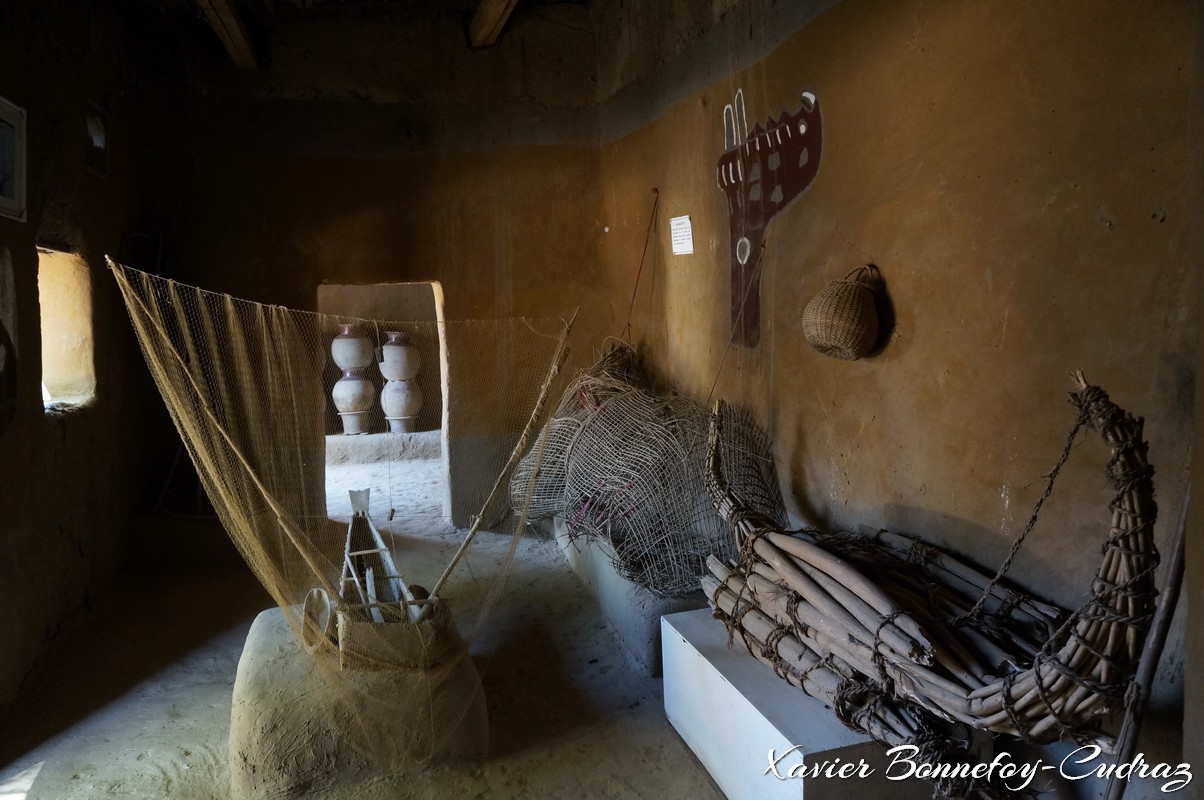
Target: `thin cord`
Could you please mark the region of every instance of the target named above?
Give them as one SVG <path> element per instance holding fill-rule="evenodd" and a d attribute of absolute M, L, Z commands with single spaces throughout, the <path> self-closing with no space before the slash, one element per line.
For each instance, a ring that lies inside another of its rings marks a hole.
<path fill-rule="evenodd" d="M 659 202 L 659 190 L 653 186 L 654 202 L 647 229 L 645 242 L 639 265 L 631 299 L 626 323 L 619 337 L 621 341 L 627 341 L 627 336 L 631 329 L 631 321 L 645 258 L 650 241 L 652 229 L 654 223 Z"/>
<path fill-rule="evenodd" d="M 844 233 L 840 230 L 838 219 L 835 225 L 835 230 L 848 246 L 855 250 L 866 259 L 867 263 L 875 263 L 875 259 L 847 238 Z"/>
<path fill-rule="evenodd" d="M 719 364 L 716 370 L 715 377 L 707 397 L 706 406 L 710 406 L 728 354 L 733 346 L 735 331 L 739 326 L 743 316 L 745 305 L 754 285 L 755 287 L 763 266 L 763 260 L 765 245 L 763 240 L 758 250 L 758 257 L 752 275 L 747 283 L 740 305 L 740 311 L 735 320 L 732 321 L 732 332 L 729 337 Z"/>
<path fill-rule="evenodd" d="M 996 587 L 1010 569 L 1024 542 L 1035 526 L 1042 507 L 1051 494 L 1058 475 L 1070 456 L 1078 433 L 1089 420 L 1089 412 L 1084 408 L 1075 422 L 1066 440 L 1064 448 L 1056 464 L 1048 475 L 1046 488 L 1036 502 L 1026 525 L 1013 542 L 1007 555 L 996 573 L 985 586 L 980 597 L 969 611 L 950 620 L 952 626 L 959 627 L 968 622 L 978 619 Z"/>

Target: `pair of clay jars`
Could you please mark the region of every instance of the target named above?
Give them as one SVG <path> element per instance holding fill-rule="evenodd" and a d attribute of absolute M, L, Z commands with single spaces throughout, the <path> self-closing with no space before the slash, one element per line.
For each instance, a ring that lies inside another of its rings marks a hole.
<path fill-rule="evenodd" d="M 376 390 L 368 374 L 378 352 L 372 341 L 352 325 L 342 325 L 331 346 L 332 359 L 343 374 L 332 389 L 332 399 L 341 419 L 346 434 L 367 433 L 368 416 L 376 402 Z M 380 404 L 392 433 L 413 432 L 415 419 L 423 404 L 422 391 L 414 379 L 421 366 L 420 353 L 407 332 L 385 331 L 386 340 L 380 349 L 379 369 L 386 382 L 380 394 Z"/>

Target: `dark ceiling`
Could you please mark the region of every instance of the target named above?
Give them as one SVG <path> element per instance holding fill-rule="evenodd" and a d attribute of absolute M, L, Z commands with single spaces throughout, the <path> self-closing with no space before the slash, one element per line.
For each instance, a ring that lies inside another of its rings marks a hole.
<path fill-rule="evenodd" d="M 415 9 L 443 14 L 464 14 L 468 43 L 475 48 L 488 47 L 495 43 L 515 9 L 568 3 L 588 6 L 588 0 L 117 0 L 118 4 L 139 13 L 155 12 L 180 17 L 194 16 L 199 24 L 208 24 L 217 35 L 233 62 L 242 69 L 256 69 L 262 65 L 254 42 L 261 39 L 260 32 L 280 20 L 306 15 L 335 14 L 358 11 L 383 11 L 390 8 Z"/>

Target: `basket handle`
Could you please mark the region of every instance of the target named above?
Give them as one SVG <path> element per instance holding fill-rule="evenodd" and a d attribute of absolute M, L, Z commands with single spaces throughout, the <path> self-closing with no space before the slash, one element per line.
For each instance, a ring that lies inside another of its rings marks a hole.
<path fill-rule="evenodd" d="M 847 274 L 843 280 L 847 281 L 851 279 L 860 283 L 869 284 L 872 282 L 876 283 L 879 278 L 878 268 L 872 264 L 867 264 L 855 268 Z"/>

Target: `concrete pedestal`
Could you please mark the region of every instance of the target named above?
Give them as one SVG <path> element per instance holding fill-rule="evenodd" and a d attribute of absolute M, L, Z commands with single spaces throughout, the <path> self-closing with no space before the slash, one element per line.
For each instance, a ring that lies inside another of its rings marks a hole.
<path fill-rule="evenodd" d="M 922 780 L 891 781 L 885 776 L 889 763 L 880 744 L 842 725 L 827 707 L 786 682 L 752 656 L 738 642 L 729 650 L 724 626 L 712 618 L 709 608 L 665 616 L 662 620 L 665 708 L 667 717 L 729 800 L 852 800 L 859 797 L 886 800 L 918 800 L 932 798 L 932 785 Z M 830 763 L 832 776 L 780 778 L 768 770 L 770 749 L 781 758 L 776 771 L 786 777 L 793 765 L 818 766 Z M 838 767 L 851 764 L 846 778 L 836 776 Z"/>
<path fill-rule="evenodd" d="M 571 540 L 563 521 L 555 520 L 555 538 L 560 549 L 571 567 L 598 602 L 604 615 L 618 635 L 629 662 L 641 673 L 654 677 L 661 674 L 661 633 L 660 620 L 663 615 L 705 607 L 706 601 L 701 589 L 681 597 L 660 597 L 621 576 L 614 567 L 610 547 L 592 537 L 582 536 Z"/>
<path fill-rule="evenodd" d="M 340 669 L 338 651 L 327 643 L 314 655 L 301 648 L 280 608 L 263 611 L 252 624 L 239 663 L 234 687 L 229 740 L 231 796 L 235 800 L 285 800 L 336 787 L 354 797 L 356 787 L 386 774 L 399 775 L 432 763 L 462 763 L 483 758 L 489 741 L 485 699 L 477 672 L 468 655 L 462 653 L 430 668 L 360 671 Z"/>

